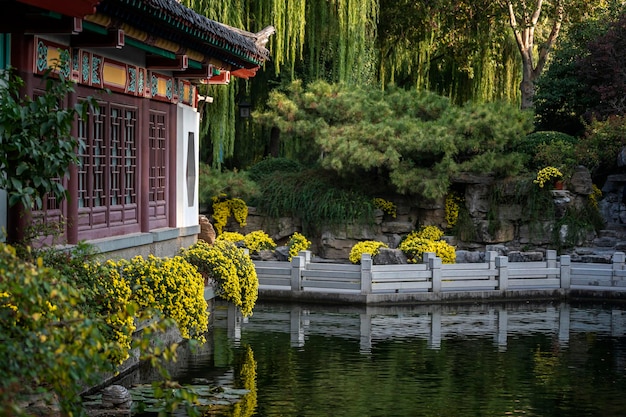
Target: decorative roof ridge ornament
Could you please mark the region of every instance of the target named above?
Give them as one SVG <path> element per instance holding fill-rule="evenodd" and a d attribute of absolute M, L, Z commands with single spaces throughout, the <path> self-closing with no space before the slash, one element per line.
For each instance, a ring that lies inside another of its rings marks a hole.
<path fill-rule="evenodd" d="M 268 42 L 270 36 L 276 33 L 275 27 L 271 25 L 264 28 L 260 31 L 255 33 L 250 32 L 218 22 L 220 25 L 224 26 L 228 29 L 236 32 L 243 36 L 250 38 L 254 41 L 255 45 L 265 51 L 269 58 L 269 51 L 265 46 Z"/>

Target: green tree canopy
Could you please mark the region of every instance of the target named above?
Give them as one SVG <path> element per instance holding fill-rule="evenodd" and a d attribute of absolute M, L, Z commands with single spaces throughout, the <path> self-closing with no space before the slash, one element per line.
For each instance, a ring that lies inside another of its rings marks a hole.
<path fill-rule="evenodd" d="M 279 127 L 285 152 L 296 159 L 319 163 L 324 167 L 345 176 L 352 175 L 383 177 L 400 193 L 421 195 L 428 198 L 436 198 L 446 195 L 452 176 L 462 171 L 489 172 L 502 176 L 517 174 L 523 167 L 524 158 L 511 150 L 533 128 L 531 115 L 505 103 L 452 105 L 449 99 L 426 91 L 417 92 L 391 87 L 384 91 L 369 87 L 356 88 L 330 84 L 320 81 L 304 87 L 297 80 L 284 92 L 272 91 L 266 112 L 254 114 L 260 124 Z"/>

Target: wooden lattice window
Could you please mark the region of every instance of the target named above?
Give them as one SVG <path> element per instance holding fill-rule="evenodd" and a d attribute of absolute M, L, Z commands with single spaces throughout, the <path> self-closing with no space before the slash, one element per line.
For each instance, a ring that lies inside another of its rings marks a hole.
<path fill-rule="evenodd" d="M 138 188 L 137 165 L 138 140 L 137 135 L 137 108 L 103 102 L 97 112 L 92 112 L 87 119 L 78 121 L 77 133 L 87 146 L 79 153 L 80 163 L 78 170 L 78 187 L 79 229 L 86 230 L 138 224 L 137 192 Z"/>
<path fill-rule="evenodd" d="M 167 167 L 166 163 L 167 127 L 167 114 L 164 112 L 150 111 L 149 122 L 149 147 L 150 151 L 149 156 L 149 188 L 150 218 L 155 219 L 166 219 L 166 194 L 167 182 L 166 171 Z"/>

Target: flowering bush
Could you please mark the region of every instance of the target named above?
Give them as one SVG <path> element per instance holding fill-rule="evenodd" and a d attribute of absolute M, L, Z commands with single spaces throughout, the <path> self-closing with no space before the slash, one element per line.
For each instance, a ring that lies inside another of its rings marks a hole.
<path fill-rule="evenodd" d="M 360 263 L 362 254 L 365 253 L 369 254 L 373 257 L 377 255 L 380 248 L 387 248 L 388 246 L 382 242 L 369 240 L 371 241 L 365 241 L 359 242 L 353 246 L 351 250 L 349 255 L 349 259 L 352 263 L 356 264 Z"/>
<path fill-rule="evenodd" d="M 602 191 L 594 184 L 592 184 L 592 193 L 588 196 L 590 205 L 597 210 L 599 207 L 599 200 L 602 196 Z"/>
<path fill-rule="evenodd" d="M 224 196 L 212 197 L 213 203 L 212 207 L 213 209 L 213 214 L 214 224 L 217 234 L 221 234 L 223 229 L 226 225 L 231 214 L 239 224 L 242 227 L 246 226 L 246 222 L 248 213 L 248 209 L 247 205 L 243 200 L 238 198 L 228 199 L 224 199 Z"/>
<path fill-rule="evenodd" d="M 415 231 L 410 233 L 408 237 L 415 238 L 419 238 L 431 240 L 439 240 L 443 237 L 444 233 L 436 226 L 430 225 L 432 226 L 422 226 L 419 231 Z"/>
<path fill-rule="evenodd" d="M 214 221 L 215 230 L 218 235 L 222 233 L 223 228 L 226 226 L 228 219 L 230 215 L 230 208 L 227 201 L 221 201 L 216 197 L 214 197 L 212 206 L 213 212 L 212 216 Z"/>
<path fill-rule="evenodd" d="M 437 241 L 409 235 L 399 246 L 399 249 L 403 251 L 407 256 L 408 262 L 413 263 L 423 262 L 423 253 L 428 252 L 435 253 L 437 257 L 441 258 L 443 263 L 450 264 L 455 262 L 456 258 L 455 248 L 444 241 L 440 240 Z"/>
<path fill-rule="evenodd" d="M 380 198 L 374 198 L 373 203 L 375 207 L 381 210 L 385 213 L 392 216 L 394 219 L 397 215 L 396 206 L 393 202 L 385 200 L 386 199 Z"/>
<path fill-rule="evenodd" d="M 272 250 L 276 248 L 276 243 L 265 232 L 261 230 L 257 230 L 249 233 L 243 238 L 246 248 L 249 248 L 250 253 L 257 253 L 262 250 Z"/>
<path fill-rule="evenodd" d="M 428 252 L 432 252 L 442 259 L 442 263 L 454 263 L 456 260 L 456 253 L 455 248 L 444 241 L 439 239 L 443 238 L 443 233 L 437 226 L 424 226 L 418 231 L 411 232 L 401 243 L 398 248 L 405 253 L 409 262 L 414 263 L 422 262 L 423 258 L 423 253 Z"/>
<path fill-rule="evenodd" d="M 207 304 L 204 298 L 204 279 L 195 267 L 180 255 L 172 258 L 159 258 L 149 254 L 147 259 L 138 256 L 129 261 L 121 259 L 117 264 L 122 277 L 130 283 L 133 289 L 131 300 L 135 301 L 141 309 L 156 309 L 175 321 L 181 333 L 184 338 L 193 338 L 204 342 L 204 334 L 208 329 L 208 319 Z"/>
<path fill-rule="evenodd" d="M 240 226 L 242 227 L 246 226 L 246 222 L 248 213 L 248 208 L 246 203 L 241 199 L 237 198 L 233 198 L 228 201 L 231 213 Z"/>
<path fill-rule="evenodd" d="M 181 251 L 182 256 L 190 263 L 197 266 L 200 273 L 207 279 L 214 281 L 217 286 L 215 294 L 239 307 L 244 316 L 251 315 L 258 296 L 258 279 L 254 265 L 250 257 L 232 243 L 226 240 L 216 240 L 215 244 L 211 245 L 204 241 L 200 241 L 188 248 Z"/>
<path fill-rule="evenodd" d="M 445 203 L 445 220 L 448 228 L 453 228 L 457 223 L 459 215 L 459 205 L 462 201 L 461 197 L 454 193 L 450 193 L 446 196 Z"/>
<path fill-rule="evenodd" d="M 240 233 L 236 232 L 223 232 L 223 233 L 219 235 L 216 239 L 217 240 L 222 240 L 229 241 L 235 243 L 242 241 L 244 241 L 244 235 Z"/>
<path fill-rule="evenodd" d="M 539 185 L 540 188 L 543 188 L 545 184 L 551 182 L 552 180 L 559 179 L 563 177 L 563 175 L 560 170 L 551 166 L 549 166 L 542 169 L 537 173 L 537 177 L 533 182 Z"/>
<path fill-rule="evenodd" d="M 295 232 L 290 238 L 288 243 L 289 251 L 289 262 L 295 256 L 297 256 L 300 251 L 308 250 L 311 245 L 311 241 L 307 240 L 305 236 L 297 232 Z"/>
<path fill-rule="evenodd" d="M 113 260 L 103 264 L 96 262 L 88 262 L 83 264 L 82 282 L 76 283 L 83 286 L 83 291 L 88 299 L 88 303 L 97 315 L 104 317 L 104 322 L 98 326 L 107 339 L 117 342 L 119 349 L 107 351 L 108 355 L 114 363 L 120 364 L 129 357 L 132 339 L 132 334 L 136 329 L 134 317 L 127 313 L 126 307 L 131 302 L 132 291 L 128 281 L 122 278 Z"/>
<path fill-rule="evenodd" d="M 90 302 L 87 295 L 56 270 L 45 266 L 41 257 L 35 258 L 32 262 L 18 258 L 15 248 L 0 243 L 0 367 L 2 375 L 0 379 L 0 410 L 10 410 L 9 415 L 24 415 L 22 396 L 37 392 L 41 393 L 41 387 L 46 386 L 42 399 L 47 401 L 55 392 L 60 402 L 62 415 L 72 415 L 71 411 L 77 409 L 76 404 L 80 404 L 80 394 L 86 384 L 94 384 L 101 381 L 102 372 L 114 372 L 116 363 L 112 360 L 111 352 L 120 352 L 125 349 L 115 340 L 106 339 L 99 322 L 104 318 L 90 314 L 94 311 L 84 307 Z M 104 293 L 98 301 L 104 302 Z M 113 359 L 117 360 L 120 355 L 116 355 Z"/>
<path fill-rule="evenodd" d="M 130 301 L 132 291 L 128 282 L 121 277 L 113 262 L 100 263 L 97 259 L 97 250 L 91 245 L 84 243 L 80 243 L 69 250 L 58 250 L 54 248 L 43 248 L 32 252 L 32 255 L 40 259 L 45 266 L 53 268 L 76 287 L 86 299 L 80 306 L 82 312 L 88 315 L 103 318 L 96 321 L 96 325 L 101 333 L 109 340 L 117 343 L 117 349 L 108 349 L 107 354 L 113 364 L 119 364 L 128 358 L 132 340 L 132 334 L 135 329 L 133 316 L 127 312 L 127 307 Z"/>

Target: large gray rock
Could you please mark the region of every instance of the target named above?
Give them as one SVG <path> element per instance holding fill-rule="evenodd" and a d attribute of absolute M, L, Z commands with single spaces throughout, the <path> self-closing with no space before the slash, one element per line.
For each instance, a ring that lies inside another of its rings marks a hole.
<path fill-rule="evenodd" d="M 479 241 L 492 244 L 497 243 L 502 243 L 512 241 L 515 237 L 515 227 L 513 223 L 506 221 L 500 221 L 496 230 L 490 232 L 490 221 L 486 220 L 481 220 L 476 222 L 476 230 Z"/>
<path fill-rule="evenodd" d="M 590 172 L 585 166 L 579 166 L 575 168 L 574 172 L 571 177 L 568 184 L 568 188 L 574 193 L 584 195 L 588 195 L 592 193 L 592 186 L 593 184 Z"/>
<path fill-rule="evenodd" d="M 275 256 L 278 261 L 288 261 L 289 259 L 289 247 L 287 246 L 279 246 L 275 248 L 274 253 Z"/>
<path fill-rule="evenodd" d="M 622 167 L 626 166 L 626 147 L 622 147 L 619 153 L 618 153 L 616 162 L 618 167 Z"/>
<path fill-rule="evenodd" d="M 542 252 L 535 251 L 525 252 L 515 251 L 511 251 L 508 255 L 508 262 L 538 262 L 543 261 L 544 257 Z"/>
<path fill-rule="evenodd" d="M 398 234 L 407 234 L 414 230 L 414 223 L 409 222 L 390 221 L 392 222 L 382 222 L 381 229 L 383 233 Z"/>
<path fill-rule="evenodd" d="M 468 185 L 465 194 L 465 204 L 471 216 L 477 218 L 483 218 L 488 213 L 490 208 L 489 199 L 491 188 L 488 184 L 477 184 L 475 185 Z"/>
<path fill-rule="evenodd" d="M 380 248 L 378 254 L 374 256 L 372 260 L 373 264 L 379 265 L 407 264 L 407 258 L 405 254 L 401 250 L 397 249 L 384 248 Z"/>
<path fill-rule="evenodd" d="M 479 251 L 456 250 L 456 263 L 480 263 L 485 262 L 485 252 Z"/>
<path fill-rule="evenodd" d="M 253 253 L 250 254 L 250 258 L 253 260 L 266 261 L 274 261 L 278 260 L 277 257 L 276 252 L 273 250 L 260 250 L 259 252 Z"/>
<path fill-rule="evenodd" d="M 102 390 L 102 407 L 107 409 L 110 408 L 130 410 L 132 403 L 132 398 L 130 392 L 124 387 L 120 385 L 110 385 Z"/>

